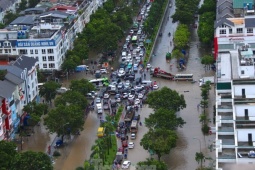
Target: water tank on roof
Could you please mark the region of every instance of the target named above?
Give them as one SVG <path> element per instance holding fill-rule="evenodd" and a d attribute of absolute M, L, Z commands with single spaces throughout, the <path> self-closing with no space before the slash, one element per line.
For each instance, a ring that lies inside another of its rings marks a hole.
<path fill-rule="evenodd" d="M 22 30 L 27 30 L 27 28 L 28 27 L 24 26 L 23 25 Z"/>
<path fill-rule="evenodd" d="M 247 3 L 243 3 L 243 7 L 247 9 L 249 4 Z"/>
<path fill-rule="evenodd" d="M 250 1 L 248 8 L 248 10 L 253 10 L 253 5 Z"/>
<path fill-rule="evenodd" d="M 22 35 L 20 31 L 18 33 L 18 39 L 21 39 L 22 37 Z"/>

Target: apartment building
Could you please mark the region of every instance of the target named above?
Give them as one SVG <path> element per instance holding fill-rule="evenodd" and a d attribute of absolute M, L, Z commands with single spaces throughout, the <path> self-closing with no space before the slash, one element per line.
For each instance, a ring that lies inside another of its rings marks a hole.
<path fill-rule="evenodd" d="M 215 143 L 216 159 L 216 169 L 218 170 L 245 169 L 249 169 L 250 164 L 255 164 L 255 150 L 255 113 L 252 112 L 255 108 L 255 28 L 255 22 L 254 1 L 247 2 L 242 0 L 226 0 L 224 1 L 217 1 L 217 15 L 215 23 L 215 35 L 214 42 L 216 65 L 217 70 L 216 75 L 217 82 L 216 87 L 216 139 Z M 242 165 L 242 167 L 237 166 Z"/>

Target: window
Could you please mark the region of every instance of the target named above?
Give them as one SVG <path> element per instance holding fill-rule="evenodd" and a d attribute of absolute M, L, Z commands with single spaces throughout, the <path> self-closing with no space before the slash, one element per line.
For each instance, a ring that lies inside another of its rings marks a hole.
<path fill-rule="evenodd" d="M 220 34 L 226 34 L 226 29 L 220 29 Z"/>
<path fill-rule="evenodd" d="M 8 53 L 11 53 L 11 49 L 7 50 L 10 52 Z"/>
<path fill-rule="evenodd" d="M 36 48 L 35 53 L 36 54 L 38 54 L 38 50 Z"/>
<path fill-rule="evenodd" d="M 30 50 L 30 54 L 33 54 L 33 50 Z"/>
<path fill-rule="evenodd" d="M 42 56 L 42 60 L 45 61 L 47 61 L 46 56 Z"/>
<path fill-rule="evenodd" d="M 229 29 L 229 34 L 232 34 L 232 29 Z"/>
<path fill-rule="evenodd" d="M 16 49 L 13 49 L 13 51 L 16 51 Z"/>
<path fill-rule="evenodd" d="M 47 64 L 43 64 L 43 68 L 47 68 Z"/>
<path fill-rule="evenodd" d="M 27 54 L 27 50 L 25 49 L 21 50 L 18 52 L 21 54 Z"/>
<path fill-rule="evenodd" d="M 11 43 L 7 42 L 4 42 L 4 46 L 11 46 Z"/>
<path fill-rule="evenodd" d="M 9 53 L 8 52 L 8 49 L 5 49 L 5 54 Z"/>
<path fill-rule="evenodd" d="M 48 54 L 49 54 L 53 53 L 53 49 L 49 49 L 47 50 Z"/>
<path fill-rule="evenodd" d="M 1 50 L 0 48 L 0 54 L 4 53 L 3 52 L 2 48 Z"/>
<path fill-rule="evenodd" d="M 241 74 L 245 74 L 245 71 L 243 70 L 241 70 Z"/>
<path fill-rule="evenodd" d="M 55 68 L 55 64 L 54 63 L 50 63 L 49 66 L 49 68 Z"/>
<path fill-rule="evenodd" d="M 48 56 L 48 61 L 54 61 L 54 56 Z"/>
<path fill-rule="evenodd" d="M 42 54 L 46 54 L 46 50 L 44 49 L 42 49 Z"/>
<path fill-rule="evenodd" d="M 253 28 L 247 28 L 247 33 L 253 33 Z"/>
<path fill-rule="evenodd" d="M 239 33 L 243 33 L 243 28 L 237 28 L 236 32 Z"/>

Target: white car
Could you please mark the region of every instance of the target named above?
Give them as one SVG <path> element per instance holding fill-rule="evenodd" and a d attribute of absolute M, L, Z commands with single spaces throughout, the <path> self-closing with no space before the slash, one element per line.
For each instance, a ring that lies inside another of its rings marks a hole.
<path fill-rule="evenodd" d="M 121 101 L 121 98 L 117 98 L 116 101 L 118 103 L 122 102 Z"/>
<path fill-rule="evenodd" d="M 152 67 L 150 63 L 148 63 L 146 67 L 149 68 L 151 68 Z"/>
<path fill-rule="evenodd" d="M 133 149 L 135 145 L 134 146 L 134 142 L 129 142 L 128 147 L 129 149 Z"/>
<path fill-rule="evenodd" d="M 136 49 L 137 52 L 140 52 L 141 48 L 141 47 L 138 46 Z"/>
<path fill-rule="evenodd" d="M 128 33 L 133 34 L 134 32 L 134 30 L 130 30 L 130 32 Z"/>
<path fill-rule="evenodd" d="M 133 100 L 134 99 L 134 95 L 129 94 L 131 95 L 128 96 L 128 100 Z"/>
<path fill-rule="evenodd" d="M 111 96 L 107 93 L 105 93 L 103 97 L 105 99 L 107 99 Z"/>
<path fill-rule="evenodd" d="M 156 90 L 160 87 L 158 85 L 153 85 L 153 90 Z"/>
<path fill-rule="evenodd" d="M 142 85 L 138 85 L 133 88 L 136 90 L 141 90 L 145 87 Z"/>
<path fill-rule="evenodd" d="M 125 72 L 124 68 L 120 68 L 118 72 L 121 73 Z"/>
<path fill-rule="evenodd" d="M 124 99 L 128 98 L 129 94 L 128 96 L 128 93 L 123 93 L 122 98 Z"/>
<path fill-rule="evenodd" d="M 141 35 L 142 34 L 142 30 L 138 30 L 137 35 Z"/>
<path fill-rule="evenodd" d="M 128 60 L 132 60 L 132 55 L 129 53 L 127 57 Z"/>
<path fill-rule="evenodd" d="M 130 167 L 131 163 L 130 161 L 124 161 L 122 165 L 122 169 L 128 169 Z"/>
<path fill-rule="evenodd" d="M 142 99 L 144 95 L 141 93 L 138 94 L 138 99 Z"/>
<path fill-rule="evenodd" d="M 134 101 L 135 105 L 139 105 L 140 103 L 140 99 L 135 99 L 135 103 Z"/>
<path fill-rule="evenodd" d="M 69 89 L 65 87 L 61 87 L 55 91 L 58 92 L 56 93 L 62 94 L 68 91 Z"/>
<path fill-rule="evenodd" d="M 107 70 L 105 69 L 100 69 L 101 74 L 106 74 L 107 72 Z"/>
<path fill-rule="evenodd" d="M 101 105 L 101 99 L 100 98 L 96 98 L 95 102 L 96 100 L 96 104 L 100 103 Z"/>

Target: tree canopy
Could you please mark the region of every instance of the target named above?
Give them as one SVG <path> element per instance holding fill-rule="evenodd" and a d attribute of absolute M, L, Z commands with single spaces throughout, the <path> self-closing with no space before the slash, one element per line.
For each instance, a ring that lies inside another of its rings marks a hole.
<path fill-rule="evenodd" d="M 33 102 L 29 102 L 28 104 L 24 106 L 23 111 L 28 113 L 32 121 L 36 123 L 39 122 L 42 115 L 47 113 L 48 111 L 48 106 L 46 104 L 40 103 L 36 103 L 34 100 Z"/>
<path fill-rule="evenodd" d="M 26 151 L 27 152 L 22 152 L 18 154 L 16 154 L 15 158 L 14 156 L 14 160 L 10 169 L 13 170 L 18 170 L 16 169 L 23 170 L 37 170 L 42 169 L 49 170 L 53 170 L 53 168 L 50 157 L 46 154 L 42 152 Z"/>
<path fill-rule="evenodd" d="M 150 158 L 152 159 L 147 158 L 146 161 L 137 162 L 139 163 L 137 165 L 141 167 L 141 169 L 150 169 L 155 168 L 150 166 L 156 166 L 156 170 L 168 170 L 168 168 L 165 162 L 156 160 L 157 159 Z"/>
<path fill-rule="evenodd" d="M 73 91 L 75 91 L 79 92 L 84 95 L 85 95 L 91 91 L 95 90 L 95 86 L 86 79 L 81 79 L 79 80 L 72 80 L 70 85 L 70 89 Z"/>
<path fill-rule="evenodd" d="M 84 120 L 84 115 L 83 111 L 79 107 L 75 105 L 71 105 L 67 106 L 59 105 L 59 106 L 49 112 L 47 117 L 44 119 L 44 123 L 49 131 L 49 132 L 53 133 L 57 133 L 58 136 L 62 136 L 62 140 L 65 134 L 76 134 L 78 131 L 83 130 Z"/>
<path fill-rule="evenodd" d="M 188 29 L 188 26 L 183 24 L 180 24 L 177 29 L 174 36 L 174 43 L 176 48 L 178 49 L 182 49 L 186 47 L 187 47 L 187 45 L 189 41 L 190 33 Z"/>
<path fill-rule="evenodd" d="M 70 90 L 65 93 L 57 97 L 54 102 L 56 107 L 60 106 L 61 105 L 74 105 L 78 106 L 82 110 L 86 108 L 88 104 L 88 102 L 85 96 L 78 92 L 76 91 Z"/>
<path fill-rule="evenodd" d="M 171 89 L 166 87 L 163 87 L 163 88 L 157 91 L 154 91 L 148 94 L 147 102 L 152 109 L 156 110 L 160 108 L 163 108 L 171 110 L 177 111 L 181 109 L 186 108 L 186 104 L 183 94 L 179 95 L 177 91 Z"/>
<path fill-rule="evenodd" d="M 7 170 L 11 167 L 13 158 L 18 154 L 16 150 L 16 146 L 17 147 L 15 143 L 11 142 L 4 141 L 0 141 L 0 156 L 1 154 L 0 160 L 1 170 Z"/>
<path fill-rule="evenodd" d="M 173 131 L 165 129 L 156 129 L 154 130 L 150 129 L 143 137 L 140 142 L 140 145 L 146 150 L 152 150 L 158 156 L 158 160 L 160 160 L 161 156 L 165 154 L 169 154 L 170 150 L 176 146 L 177 136 L 177 134 Z"/>
<path fill-rule="evenodd" d="M 45 82 L 42 87 L 41 87 L 39 92 L 40 96 L 43 96 L 47 102 L 51 102 L 52 99 L 54 99 L 57 93 L 56 90 L 61 87 L 61 85 L 53 81 L 47 81 L 49 82 Z"/>
<path fill-rule="evenodd" d="M 175 111 L 166 109 L 164 108 L 159 108 L 152 114 L 150 114 L 148 118 L 145 118 L 145 124 L 148 128 L 159 129 L 164 129 L 175 130 L 179 127 L 181 127 L 186 123 L 181 117 L 177 117 Z"/>

